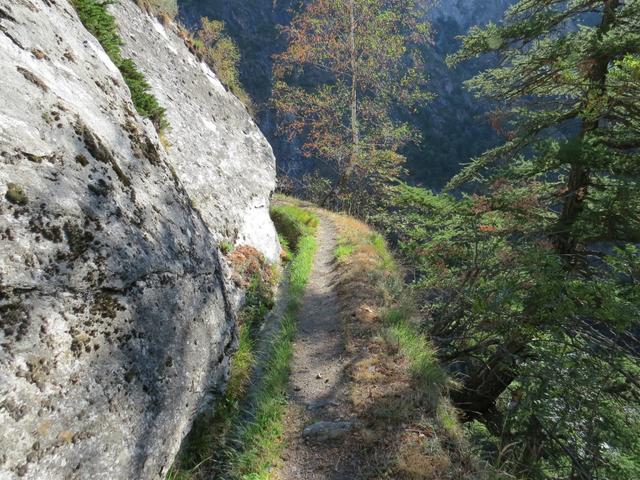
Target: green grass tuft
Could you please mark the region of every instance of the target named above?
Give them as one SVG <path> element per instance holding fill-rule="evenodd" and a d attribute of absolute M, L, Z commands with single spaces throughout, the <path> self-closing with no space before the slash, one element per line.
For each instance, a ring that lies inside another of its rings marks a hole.
<path fill-rule="evenodd" d="M 269 471 L 282 451 L 283 417 L 286 407 L 286 390 L 290 372 L 290 363 L 293 353 L 293 342 L 296 332 L 296 316 L 302 303 L 302 299 L 311 270 L 316 249 L 315 229 L 319 220 L 312 214 L 296 207 L 284 206 L 271 209 L 277 211 L 280 219 L 285 218 L 286 233 L 281 231 L 289 240 L 294 239 L 297 246 L 296 253 L 289 268 L 289 289 L 286 309 L 278 332 L 272 342 L 271 350 L 265 373 L 256 396 L 254 414 L 250 422 L 238 427 L 232 443 L 235 447 L 228 452 L 228 467 L 229 477 L 234 479 L 251 480 L 267 478 Z"/>
<path fill-rule="evenodd" d="M 318 218 L 313 214 L 307 210 L 290 205 L 278 205 L 271 207 L 270 212 L 271 217 L 280 235 L 285 238 L 290 248 L 295 251 L 299 250 L 298 242 L 305 235 L 313 235 L 314 231 L 318 224 Z"/>
<path fill-rule="evenodd" d="M 385 319 L 387 326 L 386 335 L 390 343 L 397 345 L 402 356 L 408 359 L 410 371 L 415 380 L 421 396 L 431 408 L 436 408 L 445 392 L 448 382 L 448 375 L 439 363 L 432 345 L 406 315 L 402 308 L 393 308 L 386 312 Z"/>
<path fill-rule="evenodd" d="M 161 132 L 169 126 L 165 114 L 165 110 L 150 91 L 150 86 L 143 75 L 137 68 L 132 60 L 128 58 L 123 58 L 121 51 L 122 40 L 119 35 L 115 19 L 107 10 L 107 6 L 114 1 L 108 0 L 104 1 L 92 0 L 70 0 L 85 28 L 97 39 L 110 58 L 118 68 L 130 90 L 133 103 L 139 114 L 151 120 L 158 131 Z"/>
<path fill-rule="evenodd" d="M 258 329 L 273 304 L 273 298 L 271 286 L 265 282 L 259 274 L 254 274 L 245 294 L 245 304 L 239 314 L 239 337 L 238 348 L 231 361 L 230 375 L 224 395 L 218 399 L 213 409 L 200 415 L 194 422 L 192 429 L 183 443 L 180 454 L 170 471 L 167 480 L 193 480 L 201 478 L 207 472 L 214 471 L 219 468 L 216 462 L 220 450 L 224 449 L 230 435 L 241 414 L 240 404 L 246 393 L 255 364 L 255 349 Z"/>

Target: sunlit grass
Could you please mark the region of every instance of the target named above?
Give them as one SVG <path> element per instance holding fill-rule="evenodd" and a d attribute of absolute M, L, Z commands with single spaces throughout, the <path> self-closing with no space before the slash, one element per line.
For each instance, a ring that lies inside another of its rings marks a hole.
<path fill-rule="evenodd" d="M 250 421 L 238 426 L 230 443 L 231 447 L 227 453 L 227 470 L 229 478 L 248 480 L 267 479 L 270 470 L 278 458 L 283 448 L 283 419 L 287 404 L 285 395 L 290 372 L 290 364 L 293 353 L 293 342 L 296 332 L 296 316 L 302 303 L 302 299 L 311 270 L 316 249 L 315 228 L 318 224 L 317 216 L 296 207 L 286 205 L 272 208 L 273 221 L 290 244 L 296 243 L 297 248 L 289 269 L 289 288 L 286 309 L 278 331 L 271 343 L 271 349 L 266 367 L 255 397 L 254 412 Z"/>

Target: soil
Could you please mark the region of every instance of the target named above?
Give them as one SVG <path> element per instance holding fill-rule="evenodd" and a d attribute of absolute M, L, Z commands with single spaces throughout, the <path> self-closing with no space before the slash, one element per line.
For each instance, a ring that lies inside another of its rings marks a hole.
<path fill-rule="evenodd" d="M 289 408 L 285 425 L 286 445 L 276 477 L 285 480 L 343 480 L 357 478 L 358 461 L 350 456 L 348 445 L 352 440 L 358 423 L 349 398 L 348 366 L 354 359 L 346 352 L 341 334 L 340 315 L 338 300 L 334 287 L 333 259 L 336 246 L 336 230 L 331 218 L 317 211 L 320 221 L 317 233 L 318 248 L 298 320 L 298 334 L 295 342 L 289 390 Z M 304 429 L 319 422 L 331 422 L 327 426 L 335 425 L 336 430 L 329 440 L 303 434 Z M 344 423 L 352 423 L 354 429 L 345 431 Z"/>

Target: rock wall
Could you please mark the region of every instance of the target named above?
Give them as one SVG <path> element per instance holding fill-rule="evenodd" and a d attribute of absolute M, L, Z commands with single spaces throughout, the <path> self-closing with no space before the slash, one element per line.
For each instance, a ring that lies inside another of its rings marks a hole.
<path fill-rule="evenodd" d="M 167 118 L 171 126 L 166 135 L 171 145 L 168 154 L 169 160 L 196 207 L 216 237 L 238 244 L 248 244 L 258 249 L 271 261 L 277 260 L 280 250 L 275 230 L 268 215 L 268 197 L 275 187 L 275 159 L 270 145 L 240 102 L 225 89 L 208 66 L 191 55 L 184 42 L 171 27 L 166 28 L 154 18 L 140 14 L 139 8 L 131 1 L 121 1 L 109 7 L 120 27 L 124 55 L 133 59 L 152 87 L 153 93 L 167 110 Z"/>
<path fill-rule="evenodd" d="M 67 0 L 0 0 L 0 479 L 163 479 L 197 410 L 225 382 L 230 354 L 235 345 L 235 322 L 231 296 L 216 245 L 222 237 L 253 244 L 270 256 L 279 249 L 265 208 L 274 178 L 273 158 L 266 143 L 237 101 L 222 89 L 213 75 L 182 49 L 173 37 L 127 2 L 114 10 L 120 20 L 127 14 L 123 29 L 134 28 L 144 50 L 134 56 L 146 74 L 145 55 L 154 55 L 149 79 L 174 126 L 168 137 L 173 144 L 167 154 L 150 123 L 136 115 L 125 82 L 96 40 L 85 30 Z M 135 52 L 135 38 L 125 37 L 127 55 Z"/>

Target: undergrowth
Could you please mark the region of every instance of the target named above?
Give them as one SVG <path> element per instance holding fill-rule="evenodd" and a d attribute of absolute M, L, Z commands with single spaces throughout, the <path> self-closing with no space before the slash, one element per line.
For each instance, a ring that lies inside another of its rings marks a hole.
<path fill-rule="evenodd" d="M 220 81 L 246 106 L 249 111 L 253 113 L 253 105 L 250 97 L 244 89 L 240 80 L 239 67 L 241 56 L 240 50 L 232 38 L 227 34 L 224 22 L 203 17 L 200 21 L 200 27 L 191 38 L 191 43 L 196 54 L 206 62 L 213 70 Z"/>
<path fill-rule="evenodd" d="M 205 478 L 264 479 L 282 449 L 282 419 L 286 406 L 285 395 L 293 349 L 292 344 L 296 331 L 296 317 L 310 272 L 316 248 L 315 231 L 318 222 L 317 217 L 301 209 L 288 206 L 272 207 L 271 214 L 290 262 L 288 270 L 289 278 L 285 310 L 277 331 L 268 343 L 269 349 L 263 377 L 257 380 L 248 419 L 241 410 L 256 367 L 256 351 L 259 329 L 266 314 L 273 306 L 270 283 L 256 269 L 252 262 L 242 262 L 249 268 L 239 267 L 242 272 L 251 274 L 246 293 L 246 303 L 239 316 L 239 346 L 231 361 L 231 372 L 225 393 L 215 404 L 214 408 L 195 422 L 167 479 L 172 480 L 193 480 Z M 227 254 L 230 261 L 240 256 L 242 247 Z"/>
<path fill-rule="evenodd" d="M 188 436 L 183 442 L 181 451 L 168 476 L 168 480 L 194 480 L 208 477 L 212 473 L 216 473 L 225 467 L 219 452 L 225 449 L 232 429 L 239 419 L 241 412 L 241 403 L 246 394 L 250 384 L 251 375 L 255 366 L 257 336 L 259 328 L 267 314 L 274 306 L 274 286 L 277 280 L 272 268 L 259 252 L 251 247 L 243 246 L 234 249 L 227 245 L 225 256 L 233 269 L 236 284 L 245 288 L 245 303 L 238 315 L 238 347 L 231 361 L 230 374 L 224 394 L 214 402 L 213 408 L 203 413 L 196 419 Z"/>
<path fill-rule="evenodd" d="M 84 26 L 99 42 L 112 61 L 120 71 L 131 93 L 131 98 L 138 113 L 142 116 L 150 119 L 159 133 L 165 130 L 169 125 L 166 119 L 165 110 L 159 103 L 155 96 L 150 91 L 150 86 L 143 75 L 137 68 L 132 59 L 122 57 L 121 47 L 123 42 L 119 35 L 115 19 L 107 10 L 107 6 L 114 2 L 109 0 L 102 1 L 96 0 L 70 0 Z"/>
<path fill-rule="evenodd" d="M 293 353 L 293 342 L 296 331 L 296 317 L 302 303 L 302 299 L 311 270 L 314 256 L 317 247 L 315 233 L 318 220 L 316 216 L 305 210 L 287 205 L 272 207 L 271 214 L 277 229 L 286 239 L 289 245 L 294 245 L 295 254 L 289 268 L 289 282 L 287 302 L 279 330 L 271 342 L 271 350 L 265 370 L 265 375 L 260 384 L 256 396 L 251 420 L 239 426 L 234 435 L 233 446 L 227 453 L 228 469 L 228 477 L 233 479 L 254 480 L 268 478 L 269 471 L 279 456 L 282 449 L 283 419 L 286 407 L 286 391 L 290 370 L 290 363 Z"/>

